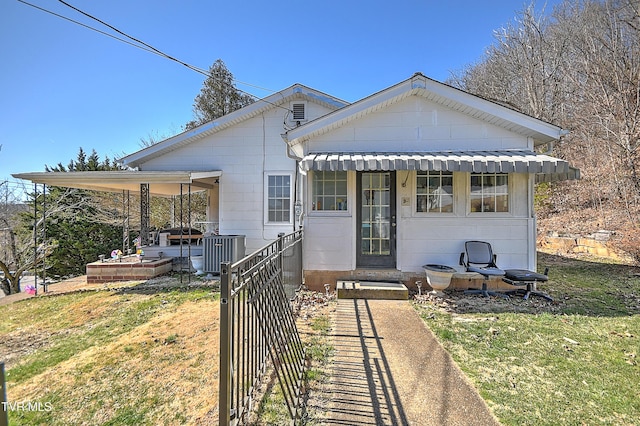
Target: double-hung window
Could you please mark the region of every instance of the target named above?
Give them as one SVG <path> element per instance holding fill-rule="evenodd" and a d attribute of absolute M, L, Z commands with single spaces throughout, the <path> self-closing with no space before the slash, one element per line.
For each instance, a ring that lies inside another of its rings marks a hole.
<path fill-rule="evenodd" d="M 471 174 L 470 212 L 509 212 L 509 193 L 508 174 L 486 173 Z"/>
<path fill-rule="evenodd" d="M 453 213 L 453 174 L 450 172 L 428 171 L 418 171 L 416 179 L 416 211 L 420 213 L 422 212 L 437 213 Z"/>
<path fill-rule="evenodd" d="M 267 181 L 268 190 L 267 209 L 268 223 L 291 223 L 291 175 L 269 175 Z"/>
<path fill-rule="evenodd" d="M 343 171 L 313 171 L 312 196 L 312 210 L 321 211 L 334 211 L 347 210 L 347 172 Z"/>

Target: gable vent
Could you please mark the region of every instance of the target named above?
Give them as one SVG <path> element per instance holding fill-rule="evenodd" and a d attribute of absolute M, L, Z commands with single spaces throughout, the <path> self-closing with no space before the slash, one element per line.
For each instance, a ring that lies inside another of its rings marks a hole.
<path fill-rule="evenodd" d="M 292 105 L 292 112 L 293 110 L 292 120 L 296 121 L 305 120 L 306 120 L 305 108 L 305 104 L 303 103 L 296 103 Z"/>

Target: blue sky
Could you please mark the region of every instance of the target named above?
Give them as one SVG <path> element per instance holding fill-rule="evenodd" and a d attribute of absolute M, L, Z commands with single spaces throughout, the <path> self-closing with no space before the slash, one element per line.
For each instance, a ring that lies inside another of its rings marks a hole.
<path fill-rule="evenodd" d="M 382 90 L 419 72 L 442 82 L 452 73 L 479 60 L 493 40 L 493 31 L 512 22 L 525 0 L 397 0 L 249 1 L 185 0 L 67 0 L 72 5 L 181 60 L 205 69 L 220 57 L 238 81 L 236 87 L 262 98 L 274 92 L 298 82 L 350 102 Z M 174 135 L 192 116 L 192 105 L 205 77 L 183 66 L 36 9 L 16 0 L 0 0 L 0 181 L 11 179 L 11 173 L 43 171 L 45 165 L 68 164 L 82 146 L 88 153 L 94 148 L 100 156 L 118 157 L 140 149 L 140 138 Z M 32 4 L 115 35 L 109 29 L 54 0 L 25 0 Z M 547 13 L 559 0 L 548 0 Z M 538 0 L 537 9 L 546 2 Z"/>

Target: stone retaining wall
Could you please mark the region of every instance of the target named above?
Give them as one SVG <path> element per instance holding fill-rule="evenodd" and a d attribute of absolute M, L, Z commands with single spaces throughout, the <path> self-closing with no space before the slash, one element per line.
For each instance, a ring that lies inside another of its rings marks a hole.
<path fill-rule="evenodd" d="M 609 241 L 612 233 L 608 231 L 599 231 L 591 235 L 585 237 L 581 236 L 570 236 L 550 235 L 538 237 L 537 243 L 538 247 L 546 252 L 562 254 L 563 253 L 590 254 L 595 256 L 621 260 L 627 260 L 629 255 L 612 249 L 609 245 Z"/>

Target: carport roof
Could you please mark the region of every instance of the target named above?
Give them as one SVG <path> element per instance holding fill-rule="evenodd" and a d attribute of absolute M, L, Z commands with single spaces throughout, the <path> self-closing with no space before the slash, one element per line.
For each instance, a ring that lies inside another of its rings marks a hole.
<path fill-rule="evenodd" d="M 136 192 L 140 192 L 140 184 L 148 184 L 151 195 L 164 196 L 178 195 L 189 192 L 189 187 L 184 185 L 191 185 L 191 193 L 213 188 L 218 178 L 222 175 L 222 171 L 127 171 L 90 171 L 68 172 L 37 172 L 13 174 L 13 177 L 51 186 L 56 186 L 110 192 L 118 192 L 126 190 Z"/>

